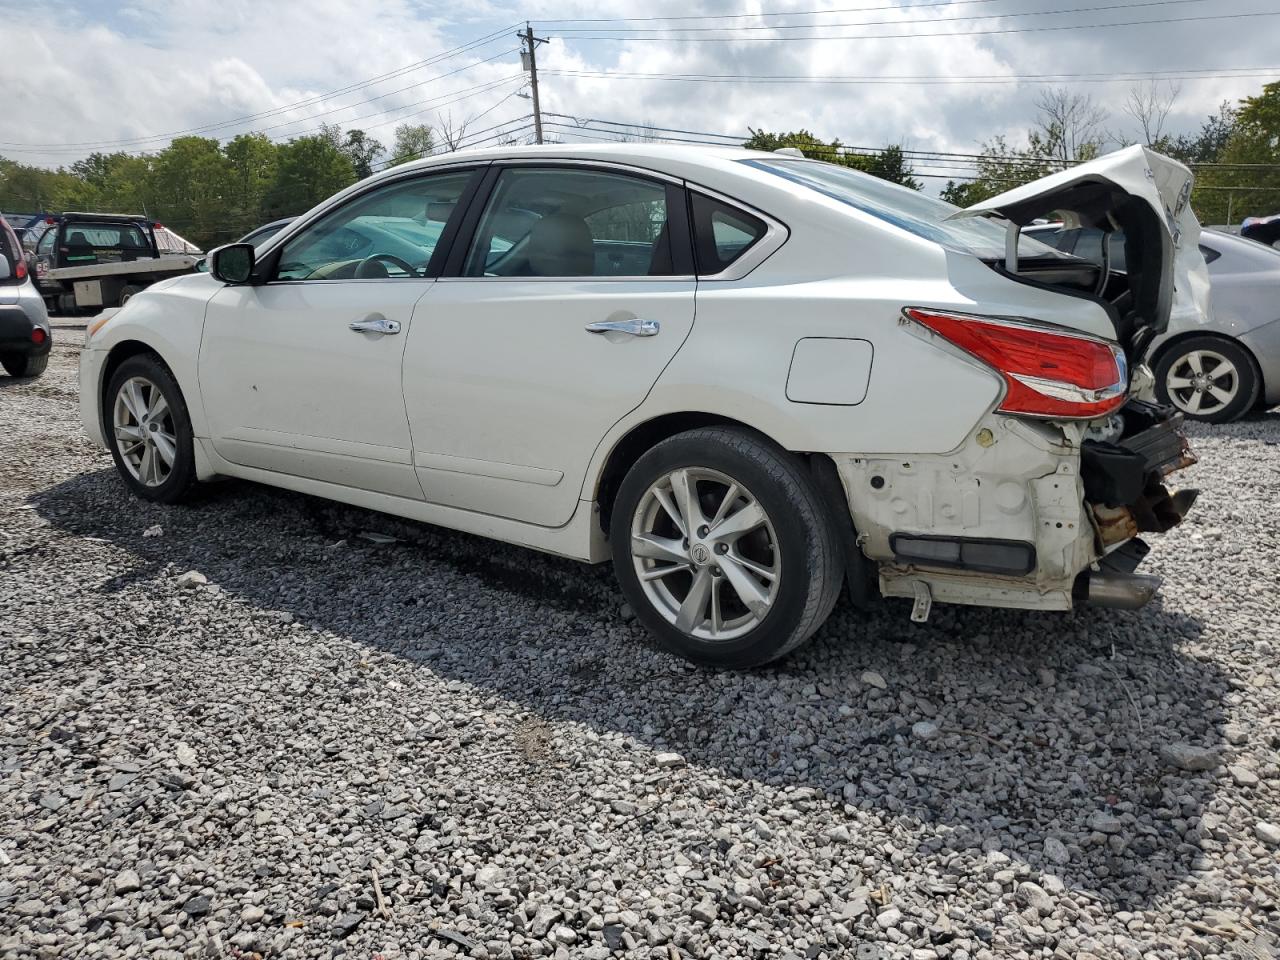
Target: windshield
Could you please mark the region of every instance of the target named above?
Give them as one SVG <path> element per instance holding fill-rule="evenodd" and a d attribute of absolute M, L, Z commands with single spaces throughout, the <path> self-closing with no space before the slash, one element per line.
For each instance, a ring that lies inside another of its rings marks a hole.
<path fill-rule="evenodd" d="M 916 235 L 935 242 L 948 249 L 977 256 L 983 259 L 1002 259 L 1005 255 L 1005 229 L 1002 225 L 980 217 L 948 220 L 960 207 L 848 167 L 818 161 L 780 158 L 747 160 L 743 162 L 814 190 Z M 1019 258 L 1072 258 L 1043 243 L 1023 235 L 1019 243 Z"/>

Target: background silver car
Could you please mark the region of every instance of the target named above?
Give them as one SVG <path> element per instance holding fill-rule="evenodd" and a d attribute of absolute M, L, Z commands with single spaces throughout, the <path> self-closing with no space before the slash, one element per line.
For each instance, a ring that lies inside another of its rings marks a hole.
<path fill-rule="evenodd" d="M 45 304 L 37 287 L 17 237 L 5 220 L 0 216 L 0 365 L 12 377 L 36 377 L 45 371 L 52 344 L 52 333 Z"/>
<path fill-rule="evenodd" d="M 1156 386 L 1161 399 L 1178 407 L 1187 417 L 1212 422 L 1229 422 L 1258 407 L 1280 405 L 1280 250 L 1218 231 L 1204 230 L 1199 243 L 1211 276 L 1213 317 L 1208 325 L 1180 326 L 1176 320 L 1150 346 L 1146 357 L 1156 376 Z M 1090 228 L 1063 229 L 1061 223 L 1027 227 L 1023 232 L 1058 249 L 1095 262 L 1102 261 L 1102 231 Z M 1112 270 L 1125 270 L 1124 234 L 1113 233 L 1108 244 Z"/>

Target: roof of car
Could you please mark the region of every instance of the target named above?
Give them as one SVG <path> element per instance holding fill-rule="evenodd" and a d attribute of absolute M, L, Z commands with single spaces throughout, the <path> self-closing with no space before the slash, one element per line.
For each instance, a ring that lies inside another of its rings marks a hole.
<path fill-rule="evenodd" d="M 568 144 L 512 145 L 461 150 L 456 152 L 431 156 L 390 169 L 400 171 L 472 160 L 486 161 L 508 159 L 561 159 L 596 160 L 643 165 L 656 161 L 700 162 L 712 165 L 726 161 L 773 157 L 777 155 L 738 147 L 658 143 L 619 143 L 615 144 Z"/>

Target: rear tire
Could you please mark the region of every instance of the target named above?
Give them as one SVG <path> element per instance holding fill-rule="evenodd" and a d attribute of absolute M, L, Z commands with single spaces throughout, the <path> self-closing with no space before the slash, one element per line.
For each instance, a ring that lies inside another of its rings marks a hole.
<path fill-rule="evenodd" d="M 168 368 L 153 354 L 140 354 L 127 359 L 114 371 L 105 393 L 102 415 L 104 429 L 116 467 L 125 483 L 137 496 L 150 501 L 168 504 L 179 503 L 187 497 L 196 479 L 192 426 L 182 393 Z"/>
<path fill-rule="evenodd" d="M 1235 420 L 1256 406 L 1261 388 L 1261 377 L 1253 358 L 1244 347 L 1229 338 L 1200 334 L 1181 340 L 1161 351 L 1154 368 L 1157 394 L 1162 401 L 1172 405 L 1190 419 L 1214 423 L 1227 423 Z"/>
<path fill-rule="evenodd" d="M 122 307 L 135 295 L 143 290 L 143 287 L 135 285 L 126 285 L 120 292 L 118 305 Z"/>
<path fill-rule="evenodd" d="M 709 427 L 684 432 L 661 442 L 642 455 L 624 478 L 613 506 L 610 532 L 616 576 L 636 616 L 668 650 L 692 661 L 720 668 L 747 668 L 780 659 L 804 643 L 827 619 L 842 587 L 843 561 L 835 529 L 821 497 L 799 459 L 754 433 L 737 427 Z"/>
<path fill-rule="evenodd" d="M 46 370 L 49 358 L 49 353 L 38 356 L 32 356 L 20 354 L 6 354 L 0 357 L 0 364 L 11 377 L 18 378 L 32 378 L 40 376 Z"/>

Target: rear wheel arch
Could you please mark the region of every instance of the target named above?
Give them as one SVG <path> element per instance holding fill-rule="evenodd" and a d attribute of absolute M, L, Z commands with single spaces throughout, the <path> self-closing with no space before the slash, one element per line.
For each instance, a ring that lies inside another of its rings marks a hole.
<path fill-rule="evenodd" d="M 668 438 L 687 431 L 704 427 L 719 426 L 735 427 L 750 431 L 780 447 L 776 440 L 751 425 L 727 416 L 697 411 L 686 411 L 664 414 L 636 425 L 615 442 L 596 478 L 592 497 L 600 506 L 599 521 L 606 536 L 609 532 L 613 505 L 624 477 L 644 453 Z"/>
<path fill-rule="evenodd" d="M 1232 344 L 1246 353 L 1254 366 L 1255 374 L 1259 371 L 1258 361 L 1252 350 L 1239 338 L 1218 331 L 1208 330 L 1202 331 L 1190 330 L 1180 332 L 1170 337 L 1159 345 L 1149 358 L 1148 364 L 1153 370 L 1169 351 L 1186 341 L 1193 338 L 1211 338 Z"/>

